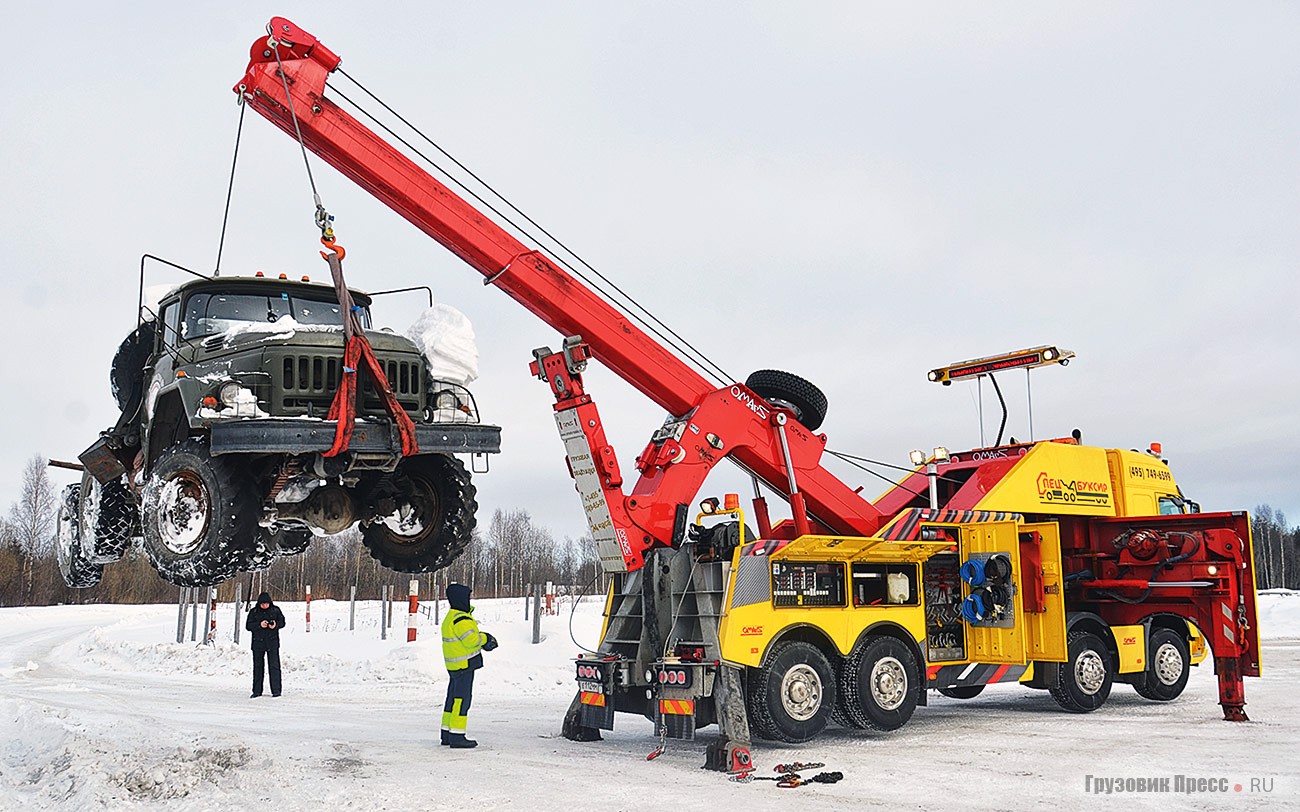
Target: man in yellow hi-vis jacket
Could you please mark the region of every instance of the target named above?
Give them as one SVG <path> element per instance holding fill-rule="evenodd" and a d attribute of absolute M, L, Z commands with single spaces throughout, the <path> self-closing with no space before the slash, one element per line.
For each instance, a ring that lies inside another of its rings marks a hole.
<path fill-rule="evenodd" d="M 483 665 L 481 650 L 491 651 L 497 647 L 497 642 L 493 636 L 479 630 L 470 602 L 471 588 L 461 584 L 449 584 L 445 592 L 450 608 L 441 628 L 444 656 L 449 675 L 449 682 L 442 720 L 441 743 L 457 749 L 476 747 L 477 742 L 466 737 L 467 717 L 471 703 L 474 672 Z"/>

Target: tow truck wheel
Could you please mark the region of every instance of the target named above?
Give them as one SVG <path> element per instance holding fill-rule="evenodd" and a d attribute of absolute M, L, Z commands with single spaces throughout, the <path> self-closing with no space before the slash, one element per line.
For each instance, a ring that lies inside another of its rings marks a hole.
<path fill-rule="evenodd" d="M 779 406 L 791 408 L 804 426 L 812 432 L 820 427 L 826 417 L 828 402 L 823 392 L 812 383 L 794 374 L 778 370 L 757 370 L 746 379 L 746 386 L 765 399 Z"/>
<path fill-rule="evenodd" d="M 1171 629 L 1159 628 L 1153 631 L 1149 643 L 1148 668 L 1142 681 L 1135 683 L 1134 687 L 1138 694 L 1153 701 L 1171 701 L 1181 695 L 1187 683 L 1190 672 L 1190 658 L 1186 637 Z"/>
<path fill-rule="evenodd" d="M 227 579 L 249 562 L 250 546 L 256 539 L 258 506 L 249 477 L 227 458 L 210 456 L 206 441 L 190 438 L 167 449 L 160 455 L 145 484 L 142 501 L 143 547 L 151 562 L 163 578 L 178 586 L 210 586 Z"/>
<path fill-rule="evenodd" d="M 986 685 L 976 685 L 972 686 L 957 686 L 937 689 L 940 694 L 947 697 L 955 699 L 970 699 L 979 695 L 984 689 Z"/>
<path fill-rule="evenodd" d="M 55 541 L 58 564 L 66 585 L 71 588 L 87 588 L 97 586 L 102 578 L 103 566 L 91 563 L 83 554 L 81 548 L 82 540 L 80 530 L 80 485 L 74 483 L 65 487 L 57 512 Z"/>
<path fill-rule="evenodd" d="M 791 743 L 805 742 L 815 737 L 825 729 L 836 701 L 837 692 L 834 671 L 824 654 L 812 644 L 799 641 L 780 643 L 770 652 L 763 666 L 751 675 L 749 690 L 749 707 L 754 729 L 761 737 Z"/>
<path fill-rule="evenodd" d="M 475 525 L 476 491 L 464 466 L 451 455 L 431 454 L 407 459 L 397 470 L 396 493 L 391 497 L 392 511 L 362 524 L 363 542 L 372 556 L 384 566 L 396 571 L 410 573 L 433 572 L 450 564 L 468 545 Z"/>
<path fill-rule="evenodd" d="M 1112 687 L 1114 667 L 1108 650 L 1100 637 L 1089 631 L 1073 631 L 1068 636 L 1068 661 L 1058 667 L 1056 680 L 1049 688 L 1050 695 L 1065 710 L 1075 713 L 1086 713 L 1100 708 L 1108 698 Z"/>
<path fill-rule="evenodd" d="M 842 688 L 848 695 L 844 703 L 845 708 L 859 727 L 887 731 L 901 728 L 911 717 L 920 699 L 920 672 L 915 656 L 907 645 L 894 637 L 877 636 L 860 645 L 850 657 L 845 670 L 845 679 Z"/>

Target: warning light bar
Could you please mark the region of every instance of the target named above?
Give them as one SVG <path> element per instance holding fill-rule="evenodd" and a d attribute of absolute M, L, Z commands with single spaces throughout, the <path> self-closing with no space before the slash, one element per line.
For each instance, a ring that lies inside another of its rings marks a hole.
<path fill-rule="evenodd" d="M 1074 352 L 1053 346 L 1043 346 L 988 357 L 970 360 L 931 370 L 927 375 L 929 381 L 949 385 L 953 380 L 976 378 L 998 372 L 1016 369 L 1029 369 L 1053 364 L 1066 365 L 1076 356 Z"/>

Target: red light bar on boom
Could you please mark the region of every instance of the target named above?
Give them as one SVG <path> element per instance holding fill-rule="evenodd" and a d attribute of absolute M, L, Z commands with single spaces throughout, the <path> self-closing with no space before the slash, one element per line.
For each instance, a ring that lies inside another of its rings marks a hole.
<path fill-rule="evenodd" d="M 1015 369 L 1026 369 L 1055 364 L 1066 365 L 1076 356 L 1074 352 L 1053 346 L 1043 346 L 961 362 L 931 370 L 927 375 L 929 381 L 950 385 L 952 381 L 968 378 L 975 378 L 997 372 Z"/>

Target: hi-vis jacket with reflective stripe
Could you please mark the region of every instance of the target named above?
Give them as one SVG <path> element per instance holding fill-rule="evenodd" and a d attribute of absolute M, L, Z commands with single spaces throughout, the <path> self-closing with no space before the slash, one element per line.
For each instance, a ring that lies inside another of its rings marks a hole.
<path fill-rule="evenodd" d="M 480 631 L 472 615 L 472 609 L 468 612 L 455 609 L 450 609 L 441 627 L 444 657 L 448 671 L 456 671 L 468 668 L 480 668 L 482 664 L 481 650 L 487 638 Z"/>

